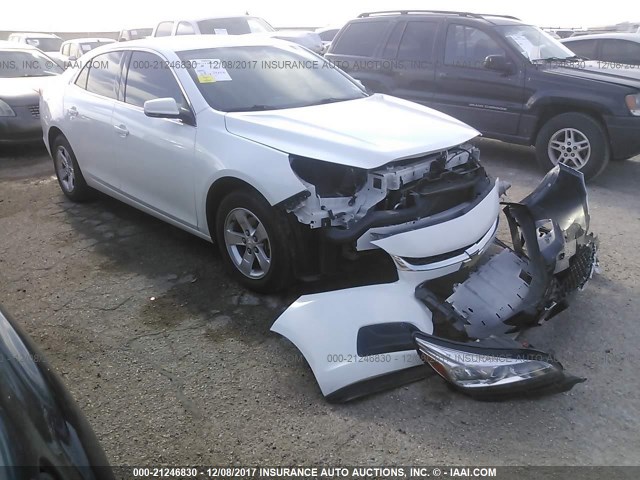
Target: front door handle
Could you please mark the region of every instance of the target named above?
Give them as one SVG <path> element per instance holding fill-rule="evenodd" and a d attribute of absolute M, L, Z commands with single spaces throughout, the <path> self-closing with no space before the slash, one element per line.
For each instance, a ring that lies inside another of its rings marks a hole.
<path fill-rule="evenodd" d="M 121 124 L 119 125 L 114 125 L 114 128 L 122 138 L 128 136 L 129 132 L 125 125 Z"/>

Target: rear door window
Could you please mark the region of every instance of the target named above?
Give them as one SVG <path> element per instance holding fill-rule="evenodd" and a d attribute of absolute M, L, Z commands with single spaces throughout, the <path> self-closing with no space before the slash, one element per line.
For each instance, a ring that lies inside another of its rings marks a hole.
<path fill-rule="evenodd" d="M 347 26 L 340 36 L 337 43 L 333 49 L 332 53 L 339 54 L 368 57 L 372 57 L 387 28 L 389 23 L 388 21 L 370 21 L 366 22 L 356 22 Z"/>
<path fill-rule="evenodd" d="M 403 35 L 399 45 L 397 56 L 398 60 L 427 61 L 432 61 L 434 44 L 436 37 L 438 23 L 433 22 L 421 21 L 410 21 L 407 24 Z"/>

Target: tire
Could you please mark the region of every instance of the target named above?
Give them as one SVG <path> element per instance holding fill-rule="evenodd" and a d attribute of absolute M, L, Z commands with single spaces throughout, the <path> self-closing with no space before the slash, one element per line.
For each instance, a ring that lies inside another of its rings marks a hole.
<path fill-rule="evenodd" d="M 289 234 L 290 229 L 287 221 L 283 214 L 275 210 L 259 193 L 246 190 L 237 190 L 230 193 L 221 201 L 216 215 L 215 236 L 224 264 L 234 278 L 248 289 L 262 293 L 271 293 L 280 291 L 290 285 L 293 279 L 292 254 L 294 247 L 291 243 L 293 236 Z"/>
<path fill-rule="evenodd" d="M 67 198 L 74 202 L 84 202 L 93 199 L 93 190 L 87 185 L 79 166 L 75 155 L 69 143 L 64 135 L 59 135 L 54 141 L 52 145 L 52 154 L 55 172 L 61 189 Z"/>
<path fill-rule="evenodd" d="M 552 118 L 545 123 L 539 132 L 535 144 L 537 160 L 541 167 L 548 171 L 558 163 L 563 163 L 582 172 L 586 181 L 597 177 L 605 168 L 609 162 L 611 156 L 608 136 L 604 128 L 597 120 L 590 116 L 582 113 L 571 112 L 558 115 Z"/>

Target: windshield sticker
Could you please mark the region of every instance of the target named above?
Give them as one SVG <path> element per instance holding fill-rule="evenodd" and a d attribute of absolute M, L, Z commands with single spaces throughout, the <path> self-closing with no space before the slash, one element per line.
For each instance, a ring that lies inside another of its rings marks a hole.
<path fill-rule="evenodd" d="M 192 61 L 196 64 L 194 68 L 199 83 L 213 83 L 223 81 L 231 81 L 232 79 L 227 70 L 223 67 L 219 59 L 199 59 Z"/>
<path fill-rule="evenodd" d="M 220 29 L 216 28 L 215 30 L 214 28 L 214 34 L 219 35 L 228 35 L 228 33 L 227 29 L 222 28 Z"/>
<path fill-rule="evenodd" d="M 533 44 L 526 36 L 517 34 L 507 36 L 512 39 L 522 50 L 526 54 L 530 60 L 540 58 L 540 47 Z"/>

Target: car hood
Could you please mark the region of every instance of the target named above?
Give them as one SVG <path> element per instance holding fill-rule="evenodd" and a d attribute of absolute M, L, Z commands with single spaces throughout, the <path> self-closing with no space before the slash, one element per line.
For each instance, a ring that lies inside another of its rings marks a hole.
<path fill-rule="evenodd" d="M 547 73 L 581 78 L 596 81 L 610 83 L 633 88 L 640 89 L 640 71 L 637 67 L 620 65 L 615 68 L 608 67 L 606 62 L 591 61 L 587 61 L 582 63 L 577 62 L 575 67 L 565 66 L 558 67 L 554 66 L 547 69 Z"/>
<path fill-rule="evenodd" d="M 56 75 L 54 76 L 30 77 L 6 78 L 0 78 L 0 98 L 11 106 L 20 106 L 31 105 L 38 102 L 39 96 L 39 90 L 60 77 Z"/>
<path fill-rule="evenodd" d="M 366 98 L 307 107 L 261 112 L 237 112 L 225 114 L 226 129 L 231 133 L 291 154 L 367 169 L 376 168 L 395 160 L 423 155 L 456 146 L 480 135 L 475 129 L 447 115 L 415 103 L 384 95 L 377 94 Z"/>

